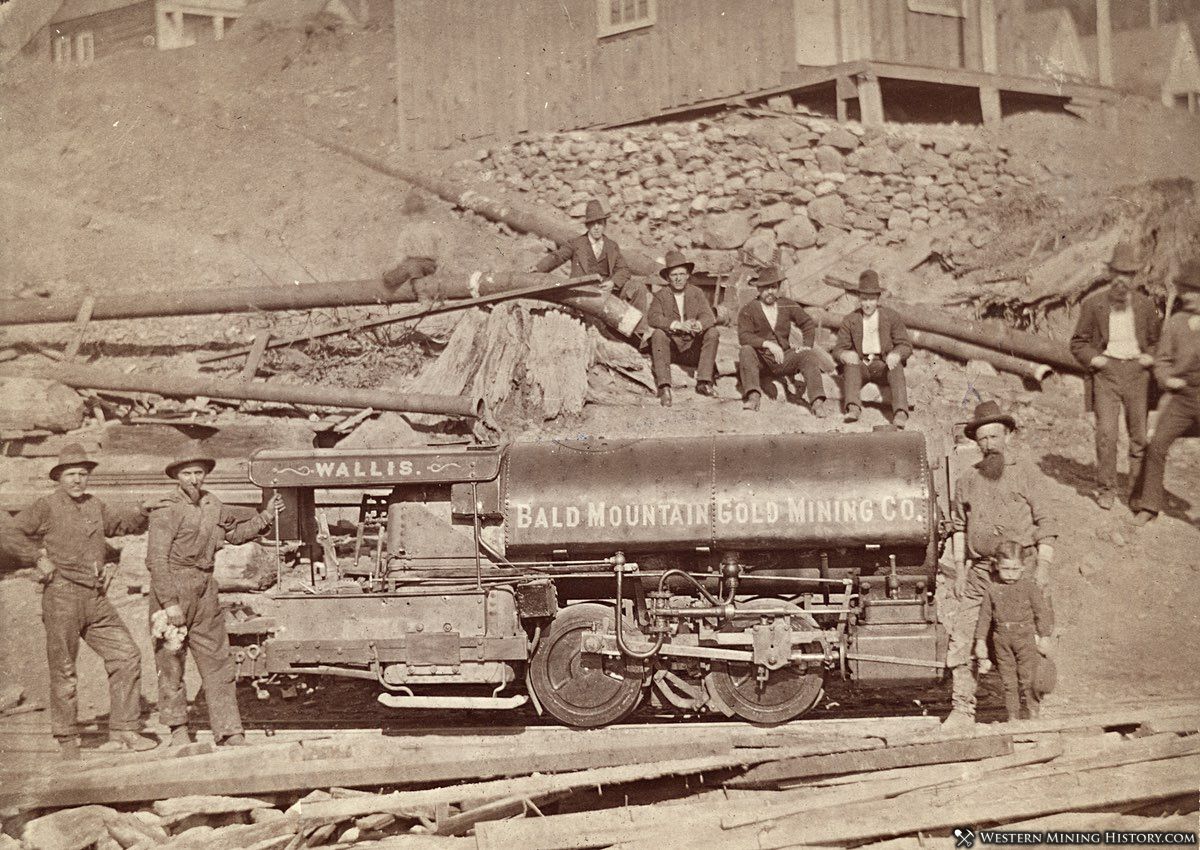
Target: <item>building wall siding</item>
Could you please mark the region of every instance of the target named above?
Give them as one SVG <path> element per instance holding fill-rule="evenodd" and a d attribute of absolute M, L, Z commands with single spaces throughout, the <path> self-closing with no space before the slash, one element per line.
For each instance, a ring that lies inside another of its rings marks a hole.
<path fill-rule="evenodd" d="M 47 25 L 33 40 L 39 46 L 39 54 L 48 60 L 53 60 L 52 46 L 55 39 L 64 36 L 73 41 L 75 35 L 89 31 L 93 34 L 95 59 L 124 49 L 145 47 L 142 40 L 155 34 L 154 0 L 145 0 L 121 8 Z"/>

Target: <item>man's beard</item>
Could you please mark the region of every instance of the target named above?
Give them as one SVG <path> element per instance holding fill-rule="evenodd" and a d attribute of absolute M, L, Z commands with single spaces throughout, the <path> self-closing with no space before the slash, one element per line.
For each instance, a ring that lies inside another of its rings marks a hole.
<path fill-rule="evenodd" d="M 979 469 L 984 478 L 993 481 L 999 480 L 1003 472 L 1005 464 L 1005 455 L 1001 452 L 987 453 L 978 466 Z"/>
<path fill-rule="evenodd" d="M 200 487 L 188 483 L 180 482 L 180 487 L 187 497 L 194 503 L 199 501 L 201 493 Z"/>

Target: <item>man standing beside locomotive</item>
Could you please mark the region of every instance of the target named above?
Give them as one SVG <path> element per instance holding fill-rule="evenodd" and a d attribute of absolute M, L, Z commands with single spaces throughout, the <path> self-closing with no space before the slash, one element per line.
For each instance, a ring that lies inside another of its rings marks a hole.
<path fill-rule="evenodd" d="M 1160 412 L 1154 436 L 1147 449 L 1145 466 L 1139 489 L 1131 501 L 1131 508 L 1136 511 L 1133 521 L 1135 525 L 1144 525 L 1155 518 L 1161 510 L 1165 498 L 1164 481 L 1166 461 L 1172 444 L 1191 428 L 1200 427 L 1200 259 L 1193 259 L 1184 264 L 1176 278 L 1175 282 L 1182 308 L 1168 319 L 1158 348 L 1155 365 L 1155 376 L 1161 387 L 1171 394 Z"/>
<path fill-rule="evenodd" d="M 249 542 L 269 528 L 283 501 L 274 493 L 263 512 L 226 506 L 202 487 L 216 460 L 192 446 L 166 466 L 166 474 L 179 484 L 150 519 L 146 562 L 151 576 L 150 612 L 163 611 L 170 625 L 186 628 L 186 641 L 202 678 L 214 740 L 223 746 L 244 746 L 245 742 L 234 686 L 235 670 L 213 573 L 215 549 L 224 541 L 236 544 Z M 182 647 L 176 652 L 163 643 L 156 650 L 160 719 L 171 728 L 171 745 L 182 745 L 190 742 Z"/>
<path fill-rule="evenodd" d="M 1044 477 L 1027 461 L 1016 458 L 1009 451 L 1009 436 L 1018 429 L 1015 418 L 1003 412 L 995 401 L 986 401 L 976 406 L 972 420 L 965 424 L 965 433 L 982 450 L 983 458 L 958 478 L 951 507 L 953 534 L 951 542 L 954 573 L 953 586 L 943 598 L 949 642 L 946 661 L 952 675 L 952 711 L 943 724 L 951 728 L 974 724 L 976 681 L 971 655 L 982 599 L 989 581 L 991 568 L 1003 543 L 1008 539 L 1021 546 L 1021 557 L 1027 568 L 1034 567 L 1034 578 L 1039 587 L 1046 591 L 1049 568 L 1053 561 L 1057 530 L 1043 500 Z"/>
<path fill-rule="evenodd" d="M 893 415 L 892 422 L 898 428 L 903 428 L 908 421 L 908 405 L 904 364 L 912 354 L 913 348 L 903 321 L 895 311 L 878 305 L 882 290 L 877 272 L 869 268 L 861 273 L 856 293 L 860 308 L 848 314 L 842 321 L 832 353 L 843 365 L 845 422 L 856 422 L 861 416 L 860 392 L 864 380 L 874 383 L 887 383 L 891 390 Z"/>
<path fill-rule="evenodd" d="M 105 572 L 105 537 L 140 533 L 146 526 L 146 513 L 140 508 L 115 508 L 86 493 L 89 475 L 98 464 L 90 459 L 79 444 L 65 446 L 48 476 L 58 484 L 56 490 L 16 515 L 14 523 L 25 539 L 11 540 L 14 551 L 25 552 L 35 561 L 42 586 L 42 607 L 50 680 L 50 726 L 65 759 L 79 759 L 79 741 L 77 725 L 76 662 L 81 638 L 103 659 L 109 687 L 109 736 L 112 747 L 128 750 L 148 750 L 157 744 L 139 734 L 141 654 L 124 623 L 106 595 L 110 577 Z"/>
<path fill-rule="evenodd" d="M 1117 245 L 1110 260 L 1111 282 L 1107 288 L 1085 299 L 1070 344 L 1072 354 L 1088 372 L 1085 382 L 1086 409 L 1094 412 L 1098 480 L 1097 505 L 1106 510 L 1112 509 L 1116 500 L 1118 422 L 1123 404 L 1129 443 L 1130 491 L 1139 477 L 1147 441 L 1148 395 L 1154 348 L 1158 341 L 1160 322 L 1155 306 L 1149 298 L 1133 289 L 1133 276 L 1140 268 L 1135 245 L 1123 242 Z"/>
<path fill-rule="evenodd" d="M 819 358 L 814 349 L 817 323 L 798 303 L 778 296 L 784 277 L 778 267 L 769 267 L 762 270 L 754 284 L 758 291 L 757 299 L 744 306 L 738 315 L 739 351 L 739 375 L 746 409 L 759 410 L 761 398 L 761 374 L 764 370 L 774 377 L 787 377 L 799 373 L 803 375 L 812 411 L 819 418 L 826 416 L 826 400 Z M 791 346 L 790 337 L 793 326 L 801 332 L 804 347 L 799 350 Z"/>
<path fill-rule="evenodd" d="M 653 297 L 646 318 L 651 330 L 651 352 L 652 374 L 661 404 L 668 407 L 672 404 L 670 368 L 672 361 L 696 366 L 696 393 L 710 397 L 715 394 L 713 385 L 718 344 L 717 318 L 702 290 L 689 283 L 695 265 L 677 251 L 669 251 L 665 259 L 665 267 L 659 274 L 670 286 L 658 290 Z"/>

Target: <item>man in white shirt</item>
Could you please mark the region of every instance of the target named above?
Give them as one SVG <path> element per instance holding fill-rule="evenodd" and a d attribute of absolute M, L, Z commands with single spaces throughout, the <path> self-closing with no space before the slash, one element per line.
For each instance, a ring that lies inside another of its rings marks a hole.
<path fill-rule="evenodd" d="M 860 307 L 843 318 L 832 353 L 842 365 L 845 421 L 854 422 L 861 417 L 861 387 L 864 380 L 879 384 L 886 383 L 891 390 L 892 422 L 897 428 L 904 428 L 909 418 L 904 364 L 914 351 L 904 322 L 894 310 L 878 305 L 882 290 L 877 272 L 869 269 L 861 273 L 856 293 Z"/>
<path fill-rule="evenodd" d="M 1137 246 L 1126 241 L 1117 245 L 1109 262 L 1110 285 L 1081 301 L 1080 313 L 1070 346 L 1073 355 L 1087 371 L 1085 382 L 1085 408 L 1095 413 L 1097 468 L 1097 504 L 1107 511 L 1115 505 L 1117 488 L 1117 453 L 1121 412 L 1124 407 L 1129 443 L 1129 491 L 1134 488 L 1140 474 L 1147 443 L 1148 390 L 1161 324 L 1155 305 L 1149 298 L 1134 289 L 1133 280 L 1141 266 Z"/>
<path fill-rule="evenodd" d="M 647 325 L 653 330 L 650 338 L 652 373 L 662 406 L 672 406 L 671 377 L 671 362 L 696 366 L 696 393 L 706 396 L 714 396 L 715 364 L 718 345 L 718 332 L 715 312 L 702 291 L 689 282 L 695 265 L 677 251 L 669 251 L 665 259 L 665 267 L 659 274 L 669 285 L 658 290 L 653 297 L 646 316 Z"/>

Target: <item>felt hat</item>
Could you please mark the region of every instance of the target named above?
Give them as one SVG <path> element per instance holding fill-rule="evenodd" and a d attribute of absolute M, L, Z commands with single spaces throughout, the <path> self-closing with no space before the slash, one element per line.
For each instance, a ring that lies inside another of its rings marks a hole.
<path fill-rule="evenodd" d="M 1057 672 L 1055 662 L 1049 656 L 1038 656 L 1033 687 L 1039 698 L 1054 691 L 1057 679 Z"/>
<path fill-rule="evenodd" d="M 585 211 L 584 220 L 586 226 L 599 221 L 605 221 L 608 217 L 608 213 L 604 210 L 599 200 L 588 200 Z"/>
<path fill-rule="evenodd" d="M 988 424 L 999 423 L 1005 424 L 1011 430 L 1017 430 L 1017 423 L 1014 417 L 1002 411 L 999 405 L 994 401 L 989 400 L 981 403 L 976 406 L 972 420 L 967 422 L 964 429 L 966 436 L 970 439 L 974 439 L 976 431 L 981 427 Z"/>
<path fill-rule="evenodd" d="M 1115 247 L 1108 263 L 1110 269 L 1117 272 L 1132 274 L 1141 270 L 1141 262 L 1140 253 L 1136 244 L 1122 239 Z"/>
<path fill-rule="evenodd" d="M 752 284 L 757 288 L 763 288 L 771 286 L 778 286 L 786 281 L 786 277 L 778 267 L 774 266 L 768 266 L 760 271 L 756 279 Z"/>
<path fill-rule="evenodd" d="M 178 471 L 183 467 L 194 464 L 204 466 L 206 473 L 211 472 L 216 465 L 216 461 L 195 442 L 189 442 L 165 468 L 165 474 L 170 478 L 175 478 Z"/>
<path fill-rule="evenodd" d="M 99 464 L 90 459 L 80 444 L 73 443 L 64 446 L 59 455 L 57 462 L 49 471 L 49 477 L 57 482 L 63 471 L 71 467 L 84 467 L 90 472 Z"/>
<path fill-rule="evenodd" d="M 1200 259 L 1191 259 L 1182 264 L 1175 276 L 1174 281 L 1177 290 L 1182 291 L 1200 291 Z"/>
<path fill-rule="evenodd" d="M 683 254 L 677 250 L 668 251 L 665 257 L 665 267 L 659 271 L 659 275 L 665 280 L 669 281 L 670 273 L 673 269 L 682 267 L 687 269 L 689 275 L 694 271 L 695 263 L 686 260 Z"/>
<path fill-rule="evenodd" d="M 859 295 L 878 296 L 882 294 L 882 289 L 879 276 L 877 272 L 871 269 L 867 269 L 861 273 L 856 287 L 853 291 Z"/>

